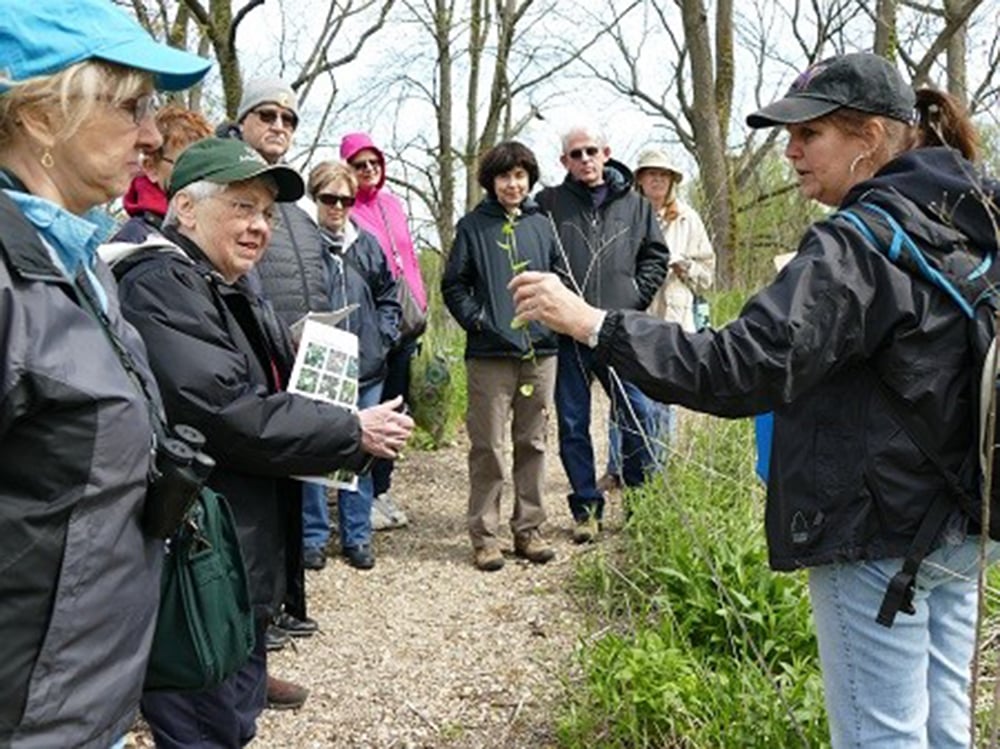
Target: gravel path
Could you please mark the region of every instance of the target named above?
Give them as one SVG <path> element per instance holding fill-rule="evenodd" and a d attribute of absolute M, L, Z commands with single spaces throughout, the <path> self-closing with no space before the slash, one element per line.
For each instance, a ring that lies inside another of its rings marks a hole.
<path fill-rule="evenodd" d="M 557 560 L 540 567 L 514 558 L 509 531 L 504 528 L 505 568 L 492 574 L 475 570 L 463 520 L 467 497 L 466 442 L 435 452 L 410 451 L 396 468 L 393 491 L 411 519 L 409 528 L 376 534 L 377 567 L 367 572 L 356 571 L 334 556 L 323 571 L 307 573 L 311 615 L 322 624 L 319 634 L 271 656 L 269 671 L 309 686 L 313 692 L 303 709 L 293 712 L 267 711 L 260 722 L 257 746 L 317 748 L 532 748 L 554 747 L 556 706 L 562 694 L 575 647 L 584 631 L 584 617 L 567 590 L 577 557 L 595 550 L 574 546 L 569 538 L 571 523 L 565 501 L 567 485 L 550 436 L 546 509 L 551 517 L 544 530 L 557 549 Z M 502 514 L 509 513 L 511 490 L 507 489 Z M 617 526 L 616 508 L 609 508 L 611 526 Z"/>

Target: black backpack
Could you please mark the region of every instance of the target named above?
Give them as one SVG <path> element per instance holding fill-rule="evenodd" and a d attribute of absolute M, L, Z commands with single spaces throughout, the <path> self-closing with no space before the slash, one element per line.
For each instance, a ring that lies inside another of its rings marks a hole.
<path fill-rule="evenodd" d="M 915 579 L 920 563 L 929 552 L 957 502 L 963 512 L 970 517 L 977 529 L 986 528 L 990 539 L 1000 540 L 1000 451 L 995 450 L 993 407 L 999 386 L 996 350 L 996 322 L 1000 301 L 1000 263 L 997 258 L 969 247 L 967 237 L 955 229 L 939 225 L 939 240 L 933 248 L 919 246 L 890 213 L 862 196 L 861 201 L 833 215 L 850 223 L 879 251 L 909 273 L 928 282 L 946 294 L 961 310 L 966 319 L 969 344 L 980 375 L 972 378 L 974 390 L 972 396 L 977 420 L 978 482 L 973 492 L 937 455 L 926 435 L 933 426 L 922 422 L 898 393 L 876 376 L 881 391 L 910 438 L 945 478 L 950 491 L 941 493 L 933 503 L 921 524 L 905 558 L 902 570 L 892 578 L 877 617 L 877 622 L 890 628 L 898 611 L 915 614 L 912 601 Z M 900 194 L 892 199 L 912 215 L 921 215 L 921 209 Z"/>

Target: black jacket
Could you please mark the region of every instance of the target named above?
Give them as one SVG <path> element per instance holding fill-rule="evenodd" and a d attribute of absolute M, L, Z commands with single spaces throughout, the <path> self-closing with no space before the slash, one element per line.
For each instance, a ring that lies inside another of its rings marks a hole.
<path fill-rule="evenodd" d="M 38 233 L 7 195 L 0 191 L 0 620 L 0 747 L 74 747 L 105 749 L 127 731 L 134 718 L 143 683 L 159 597 L 162 543 L 144 536 L 140 528 L 152 440 L 148 405 L 116 355 L 102 326 L 77 300 L 76 292 L 53 262 Z M 107 314 L 117 335 L 128 347 L 151 392 L 155 393 L 142 342 L 120 313 L 111 272 L 99 261 L 95 268 L 107 295 Z"/>
<path fill-rule="evenodd" d="M 772 566 L 784 570 L 833 562 L 902 557 L 937 494 L 948 491 L 938 471 L 907 436 L 875 378 L 902 396 L 933 440 L 932 449 L 975 490 L 974 419 L 970 380 L 976 372 L 962 312 L 940 290 L 909 274 L 874 248 L 846 220 L 829 218 L 810 227 L 794 258 L 771 284 L 748 302 L 739 318 L 718 331 L 685 334 L 679 326 L 632 313 L 612 313 L 601 331 L 597 356 L 656 399 L 730 417 L 776 411 L 765 520 Z M 891 212 L 918 244 L 933 246 L 942 221 L 968 236 L 972 250 L 995 256 L 997 215 L 983 208 L 983 194 L 1000 206 L 997 184 L 973 180 L 974 167 L 949 149 L 914 150 L 893 160 L 872 179 L 855 187 L 844 199 L 843 208 L 864 197 Z M 920 215 L 906 215 L 895 196 L 898 192 L 924 208 Z"/>
<path fill-rule="evenodd" d="M 291 203 L 276 203 L 280 216 L 280 223 L 274 227 L 268 249 L 250 274 L 252 283 L 273 306 L 275 311 L 284 324 L 289 326 L 310 311 L 326 311 L 331 310 L 329 296 L 329 278 L 323 255 L 323 243 L 318 226 L 303 209 Z"/>
<path fill-rule="evenodd" d="M 349 304 L 359 305 L 337 326 L 358 336 L 359 354 L 359 387 L 365 387 L 385 378 L 387 355 L 399 339 L 399 326 L 402 310 L 397 297 L 397 281 L 393 276 L 383 252 L 374 235 L 353 226 L 346 238 L 350 246 L 338 248 L 333 237 L 323 232 L 324 250 L 330 281 L 330 301 L 333 309 L 339 309 Z"/>
<path fill-rule="evenodd" d="M 512 264 L 528 261 L 525 269 L 564 272 L 557 243 L 550 223 L 531 199 L 524 201 L 512 236 L 502 233 L 508 216 L 496 198 L 487 197 L 457 223 L 455 240 L 447 259 L 441 282 L 443 298 L 450 312 L 467 333 L 465 357 L 522 357 L 530 352 L 524 329 L 511 328 L 514 315 L 513 297 L 507 286 L 514 274 Z M 556 335 L 541 324 L 532 322 L 527 329 L 536 356 L 551 355 L 557 351 Z M 511 245 L 514 257 L 501 245 Z"/>
<path fill-rule="evenodd" d="M 633 176 L 626 166 L 610 159 L 603 170 L 608 195 L 598 208 L 594 208 L 591 190 L 568 175 L 561 185 L 544 189 L 537 196 L 538 205 L 554 220 L 574 282 L 571 286 L 593 305 L 606 308 L 646 310 L 667 276 L 669 253 L 650 203 L 632 189 Z"/>
<path fill-rule="evenodd" d="M 136 326 L 146 343 L 152 368 L 159 382 L 169 421 L 193 425 L 207 437 L 207 451 L 218 463 L 207 483 L 227 497 L 234 513 L 250 579 L 251 597 L 259 615 L 269 614 L 284 598 L 287 569 L 298 565 L 302 537 L 289 541 L 289 528 L 300 528 L 300 485 L 285 477 L 298 474 L 322 474 L 341 467 L 358 468 L 364 462 L 358 417 L 344 409 L 283 391 L 292 360 L 289 342 L 267 306 L 248 290 L 244 281 L 226 285 L 194 243 L 168 228 L 164 234 L 175 246 L 141 247 L 114 262 L 123 313 Z"/>

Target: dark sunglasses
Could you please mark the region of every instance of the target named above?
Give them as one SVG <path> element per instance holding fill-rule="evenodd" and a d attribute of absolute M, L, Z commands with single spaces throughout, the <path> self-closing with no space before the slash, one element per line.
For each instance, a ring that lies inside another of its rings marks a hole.
<path fill-rule="evenodd" d="M 360 160 L 349 162 L 351 167 L 357 171 L 363 171 L 368 168 L 375 170 L 379 169 L 381 166 L 380 162 L 376 159 L 368 159 L 364 160 Z"/>
<path fill-rule="evenodd" d="M 349 208 L 353 206 L 356 201 L 355 197 L 347 195 L 342 195 L 331 193 L 321 193 L 316 196 L 316 200 L 325 206 L 331 207 L 338 206 L 345 208 Z"/>
<path fill-rule="evenodd" d="M 576 148 L 568 152 L 568 156 L 572 159 L 577 161 L 581 160 L 585 156 L 592 158 L 599 154 L 600 148 L 595 146 L 589 146 L 584 148 Z"/>
<path fill-rule="evenodd" d="M 298 119 L 295 114 L 271 109 L 257 109 L 252 112 L 265 124 L 270 126 L 274 124 L 280 119 L 282 125 L 293 131 L 297 128 Z"/>

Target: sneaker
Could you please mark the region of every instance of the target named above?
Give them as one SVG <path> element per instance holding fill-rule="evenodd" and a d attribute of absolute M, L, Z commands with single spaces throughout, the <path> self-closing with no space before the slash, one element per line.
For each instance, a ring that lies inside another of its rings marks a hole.
<path fill-rule="evenodd" d="M 555 550 L 545 542 L 538 530 L 534 530 L 516 535 L 514 547 L 516 556 L 526 559 L 534 564 L 543 564 L 552 560 L 555 556 Z"/>
<path fill-rule="evenodd" d="M 286 612 L 282 612 L 275 617 L 273 622 L 274 626 L 285 632 L 292 637 L 309 637 L 319 630 L 319 626 L 317 621 L 307 616 L 303 620 Z"/>
<path fill-rule="evenodd" d="M 601 527 L 600 523 L 597 518 L 591 515 L 581 520 L 576 521 L 572 535 L 573 542 L 577 544 L 594 543 L 598 538 Z"/>
<path fill-rule="evenodd" d="M 268 675 L 266 691 L 267 697 L 267 708 L 277 710 L 297 709 L 303 706 L 309 694 L 309 689 L 290 681 L 284 680 Z"/>
<path fill-rule="evenodd" d="M 308 547 L 303 549 L 302 556 L 303 567 L 308 570 L 320 570 L 324 568 L 326 564 L 326 554 L 323 548 L 315 547 Z"/>
<path fill-rule="evenodd" d="M 480 547 L 475 549 L 474 562 L 477 569 L 484 571 L 499 571 L 504 565 L 504 558 L 499 548 L 494 545 Z"/>
<path fill-rule="evenodd" d="M 343 548 L 342 553 L 348 563 L 356 569 L 363 570 L 368 570 L 373 568 L 375 564 L 375 557 L 372 548 L 368 543 L 356 546 L 348 546 Z"/>
<path fill-rule="evenodd" d="M 620 490 L 623 484 L 620 476 L 609 472 L 607 472 L 596 482 L 596 488 L 603 493 L 607 493 L 613 491 Z"/>
<path fill-rule="evenodd" d="M 266 650 L 271 652 L 283 649 L 290 641 L 290 635 L 284 630 L 269 624 L 265 634 L 265 640 Z"/>
<path fill-rule="evenodd" d="M 384 512 L 377 500 L 373 500 L 370 516 L 372 531 L 380 531 L 389 530 L 394 527 L 392 519 Z"/>
<path fill-rule="evenodd" d="M 392 496 L 387 493 L 383 493 L 376 496 L 373 502 L 373 509 L 378 509 L 391 523 L 387 529 L 400 528 L 408 525 L 408 519 L 405 513 L 398 505 Z"/>

